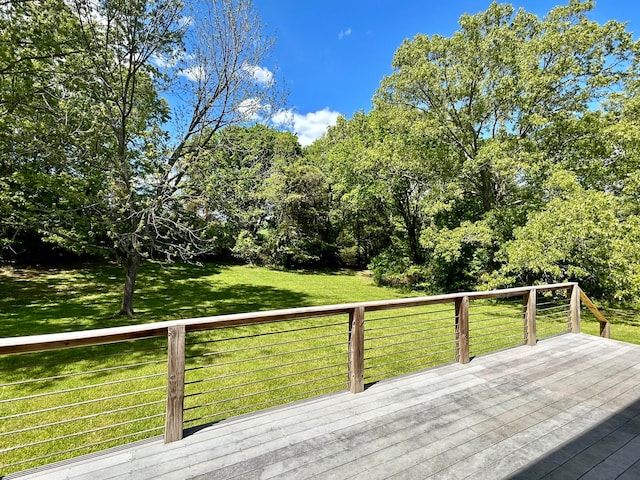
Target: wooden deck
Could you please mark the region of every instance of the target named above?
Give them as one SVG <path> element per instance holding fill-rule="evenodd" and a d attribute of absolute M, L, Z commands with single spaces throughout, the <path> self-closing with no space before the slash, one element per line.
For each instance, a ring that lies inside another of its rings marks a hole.
<path fill-rule="evenodd" d="M 640 346 L 579 334 L 568 334 L 539 342 L 536 347 L 524 346 L 473 359 L 468 365 L 453 364 L 377 383 L 361 394 L 341 393 L 329 395 L 228 420 L 192 433 L 181 441 L 166 445 L 156 439 L 18 477 L 24 479 L 268 479 L 272 478 L 385 479 L 470 478 L 474 480 L 506 478 L 531 479 L 640 479 Z"/>

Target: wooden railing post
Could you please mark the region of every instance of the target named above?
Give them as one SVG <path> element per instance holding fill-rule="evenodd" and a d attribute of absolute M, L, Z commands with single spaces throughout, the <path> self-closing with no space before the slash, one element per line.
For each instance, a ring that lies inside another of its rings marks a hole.
<path fill-rule="evenodd" d="M 536 330 L 536 317 L 537 295 L 536 289 L 532 289 L 524 295 L 525 313 L 524 339 L 526 345 L 535 346 L 537 341 Z"/>
<path fill-rule="evenodd" d="M 456 361 L 463 364 L 469 363 L 470 359 L 469 348 L 469 297 L 467 296 L 455 299 L 455 316 L 456 338 Z"/>
<path fill-rule="evenodd" d="M 168 326 L 168 366 L 167 399 L 164 442 L 168 443 L 183 439 L 183 418 L 184 396 L 185 366 L 185 325 Z"/>
<path fill-rule="evenodd" d="M 350 392 L 357 393 L 364 391 L 364 307 L 355 307 L 349 314 L 349 335 L 348 358 L 348 382 Z"/>
<path fill-rule="evenodd" d="M 569 315 L 569 319 L 571 327 L 571 333 L 580 333 L 581 329 L 581 324 L 580 301 L 580 288 L 576 283 L 570 290 L 570 298 Z"/>

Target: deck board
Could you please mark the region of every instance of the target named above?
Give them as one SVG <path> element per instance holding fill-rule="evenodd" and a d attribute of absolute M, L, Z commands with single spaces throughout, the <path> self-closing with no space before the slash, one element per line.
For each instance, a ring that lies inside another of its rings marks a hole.
<path fill-rule="evenodd" d="M 181 441 L 166 445 L 160 440 L 144 442 L 17 476 L 23 480 L 146 479 L 349 479 L 485 479 L 508 478 L 528 479 L 581 478 L 589 479 L 640 478 L 640 346 L 579 334 L 569 334 L 542 340 L 535 347 L 523 346 L 472 359 L 468 365 L 452 364 L 376 383 L 360 394 L 340 392 L 223 421 L 190 434 Z"/>

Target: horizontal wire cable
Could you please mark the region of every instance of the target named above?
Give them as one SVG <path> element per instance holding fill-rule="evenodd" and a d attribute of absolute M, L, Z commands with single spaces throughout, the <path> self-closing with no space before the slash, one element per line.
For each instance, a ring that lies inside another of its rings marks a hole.
<path fill-rule="evenodd" d="M 423 347 L 411 348 L 413 349 L 402 350 L 388 354 L 382 355 L 377 355 L 366 357 L 365 356 L 365 360 L 370 360 L 380 358 L 384 358 L 399 355 L 406 353 L 418 351 L 423 351 L 426 349 Z M 452 341 L 453 342 L 447 342 L 433 345 L 431 346 L 451 345 L 455 346 L 456 342 Z M 434 353 L 449 351 L 449 350 L 439 350 Z"/>
<path fill-rule="evenodd" d="M 168 360 L 164 359 L 162 360 L 158 360 L 133 364 L 122 365 L 118 366 L 80 372 L 78 372 L 48 377 L 44 377 L 40 378 L 14 382 L 0 385 L 0 387 L 5 387 L 14 386 L 46 381 L 57 380 L 85 375 L 90 375 L 98 373 L 109 372 L 130 368 L 158 364 L 166 364 Z"/>
<path fill-rule="evenodd" d="M 185 371 L 195 371 L 225 366 L 241 364 L 242 363 L 253 362 L 257 360 L 263 360 L 282 356 L 293 355 L 302 352 L 332 348 L 337 347 L 343 347 L 347 344 L 343 343 L 324 346 L 314 347 L 307 349 L 286 352 L 256 357 L 252 357 L 244 359 L 199 366 L 186 369 Z M 345 352 L 333 355 L 346 354 L 346 350 Z"/>
<path fill-rule="evenodd" d="M 404 336 L 428 332 L 431 331 L 428 329 L 424 329 L 420 330 L 410 330 L 404 331 L 396 334 L 377 336 L 368 337 L 368 335 L 365 339 L 365 343 L 368 339 L 369 341 L 379 339 L 396 338 L 394 337 Z M 452 322 L 451 328 L 451 332 L 454 333 L 454 325 Z M 365 329 L 365 336 L 367 332 Z"/>
<path fill-rule="evenodd" d="M 93 429 L 60 436 L 53 438 L 22 445 L 0 449 L 0 453 L 5 453 L 16 450 L 45 444 L 57 441 L 95 433 L 113 428 L 119 427 L 155 418 L 164 417 L 166 413 L 162 413 L 144 417 L 137 418 L 135 419 L 117 423 Z"/>
<path fill-rule="evenodd" d="M 26 412 L 0 417 L 0 420 L 10 419 L 15 418 L 43 413 L 51 411 L 74 407 L 94 403 L 101 402 L 138 394 L 161 390 L 166 390 L 166 385 L 130 392 L 94 399 L 68 404 L 57 406 Z"/>
<path fill-rule="evenodd" d="M 485 319 L 469 321 L 470 328 L 474 327 L 478 325 L 486 325 L 486 324 L 499 326 L 500 325 L 506 325 L 508 324 L 513 325 L 522 324 L 524 320 L 524 317 L 502 316 Z M 485 326 L 477 327 L 478 328 L 491 328 Z M 504 322 L 504 320 L 509 320 L 509 322 Z M 502 321 L 499 323 L 495 322 Z"/>
<path fill-rule="evenodd" d="M 483 331 L 490 330 L 494 328 L 506 326 L 510 326 L 512 329 L 515 328 L 523 329 L 522 319 L 519 319 L 519 322 L 503 323 L 484 325 L 476 326 L 478 325 L 471 324 L 469 330 L 473 332 Z M 503 331 L 505 330 L 500 330 Z M 501 331 L 497 332 L 498 333 Z"/>
<path fill-rule="evenodd" d="M 372 378 L 388 378 L 389 374 L 393 376 L 397 375 L 397 372 L 393 370 L 378 370 L 374 373 L 370 373 L 365 376 L 365 380 Z M 440 361 L 435 359 L 430 361 L 426 361 L 421 367 L 427 368 L 431 366 L 442 365 L 451 362 L 444 361 Z M 383 363 L 379 366 L 385 366 Z"/>
<path fill-rule="evenodd" d="M 315 325 L 311 326 L 272 332 L 255 333 L 234 337 L 229 337 L 199 342 L 187 343 L 187 346 L 201 345 L 226 341 L 230 341 L 274 335 L 286 333 L 296 332 L 336 326 L 342 326 L 347 323 L 343 321 L 342 323 Z M 247 324 L 244 326 L 257 326 L 254 324 Z M 231 327 L 218 327 L 220 329 Z M 295 321 L 296 319 L 291 319 L 290 321 Z M 217 330 L 215 328 L 209 331 Z M 299 321 L 304 319 L 297 319 Z M 236 328 L 235 326 L 230 328 Z"/>
<path fill-rule="evenodd" d="M 325 366 L 298 372 L 291 373 L 265 379 L 261 379 L 241 384 L 236 384 L 200 392 L 193 393 L 184 395 L 184 398 L 188 398 L 220 392 L 226 390 L 239 388 L 262 383 L 266 383 L 285 378 L 288 378 L 314 372 L 323 370 L 334 369 L 337 367 L 344 367 L 347 365 L 341 364 L 335 364 L 333 365 Z M 347 372 L 341 372 L 339 375 L 345 374 Z"/>
<path fill-rule="evenodd" d="M 134 433 L 112 438 L 91 444 L 56 452 L 41 456 L 35 457 L 5 465 L 5 468 L 12 467 L 53 457 L 63 455 L 85 449 L 88 449 L 127 438 L 142 435 L 154 431 L 163 430 L 165 427 L 156 427 L 148 429 L 142 430 Z"/>
<path fill-rule="evenodd" d="M 124 383 L 134 381 L 160 377 L 168 375 L 164 372 L 158 374 L 154 374 L 126 379 L 117 380 L 100 384 L 95 384 L 50 392 L 48 392 L 21 397 L 16 397 L 9 399 L 0 400 L 0 404 L 21 400 L 28 400 L 48 396 L 79 391 L 94 388 Z"/>
<path fill-rule="evenodd" d="M 188 411 L 211 406 L 232 401 L 249 398 L 270 393 L 275 391 L 306 385 L 312 383 L 317 383 L 317 382 L 340 376 L 344 376 L 344 372 L 339 374 L 337 374 L 312 380 L 311 381 L 301 382 L 272 389 L 264 391 L 251 393 L 228 399 L 221 400 L 191 407 L 184 408 L 184 411 Z"/>
<path fill-rule="evenodd" d="M 568 305 L 560 305 L 558 306 L 549 307 L 543 308 L 538 308 L 536 309 L 536 313 L 541 312 L 558 311 L 559 310 L 566 311 L 570 310 Z"/>
<path fill-rule="evenodd" d="M 431 319 L 423 322 L 414 322 L 402 324 L 395 324 L 387 326 L 381 327 L 374 327 L 372 328 L 365 325 L 365 330 L 368 332 L 383 330 L 395 329 L 399 328 L 412 326 L 432 324 L 441 322 L 448 321 L 448 324 L 440 326 L 430 328 L 429 330 L 435 330 L 439 329 L 450 328 L 454 323 L 454 317 L 448 318 Z M 368 323 L 368 320 L 365 321 Z"/>
<path fill-rule="evenodd" d="M 282 397 L 278 397 L 274 399 L 261 402 L 248 406 L 236 408 L 214 413 L 215 414 L 204 415 L 193 419 L 185 420 L 184 424 L 191 423 L 200 422 L 203 420 L 211 418 L 224 416 L 233 413 L 250 409 L 250 411 L 256 411 L 252 408 L 275 403 L 273 402 L 277 402 L 281 404 L 283 400 L 305 396 L 305 392 Z M 344 386 L 346 385 L 343 382 L 334 384 L 316 390 L 316 392 L 331 391 L 337 387 Z"/>
<path fill-rule="evenodd" d="M 451 334 L 435 336 L 431 336 L 426 338 L 420 338 L 403 342 L 392 343 L 390 344 L 379 345 L 368 347 L 365 346 L 364 351 L 388 348 L 397 345 L 409 344 L 410 343 L 424 342 L 435 339 L 441 338 L 452 337 L 454 336 L 454 332 L 451 332 Z M 377 337 L 376 340 L 390 338 L 388 337 Z M 365 341 L 365 345 L 372 340 L 367 338 Z M 427 344 L 427 346 L 432 345 L 438 345 L 437 343 L 435 344 Z M 455 342 L 455 338 L 450 341 Z M 448 343 L 447 341 L 443 343 Z"/>
<path fill-rule="evenodd" d="M 448 307 L 450 308 L 439 310 L 431 311 L 427 311 L 412 313 L 393 315 L 383 317 L 379 317 L 367 318 L 367 322 L 374 322 L 394 319 L 399 318 L 411 317 L 416 316 L 430 315 L 438 313 L 443 313 L 448 312 L 453 313 L 453 307 Z M 412 308 L 410 307 L 404 307 L 407 308 Z"/>
<path fill-rule="evenodd" d="M 140 352 L 160 350 L 166 352 L 167 347 L 166 344 L 164 346 L 144 348 L 137 350 L 131 350 L 105 355 L 96 356 L 92 355 L 89 357 L 73 360 L 73 362 L 85 362 L 98 360 L 108 358 L 112 358 L 134 354 L 138 354 Z M 50 367 L 61 365 L 69 366 L 69 359 L 66 359 L 59 362 L 47 362 L 47 366 Z M 2 368 L 0 371 L 15 371 L 16 369 L 29 368 L 29 365 L 23 365 L 13 368 Z M 34 355 L 40 355 L 45 352 L 30 352 Z M 101 346 L 99 345 L 93 345 L 85 348 Z M 22 354 L 24 359 L 28 354 Z M 138 340 L 145 340 L 143 337 Z M 108 345 L 115 345 L 113 344 L 105 344 Z"/>
<path fill-rule="evenodd" d="M 543 312 L 541 313 L 543 314 L 552 314 L 555 312 L 569 312 L 570 310 L 570 306 L 566 305 L 561 305 L 563 306 L 553 307 L 549 307 L 545 309 L 537 309 L 537 313 Z"/>
<path fill-rule="evenodd" d="M 434 352 L 433 354 L 425 355 L 414 357 L 407 359 L 402 359 L 390 362 L 374 365 L 370 365 L 367 369 L 371 370 L 385 366 L 390 365 L 401 363 L 406 363 L 411 361 L 418 360 L 425 358 L 432 357 L 440 353 L 451 353 L 451 350 L 441 350 L 443 351 Z"/>
<path fill-rule="evenodd" d="M 470 343 L 470 348 L 485 345 L 499 345 L 502 340 L 515 338 L 519 339 L 524 343 L 524 339 L 522 334 L 515 333 L 510 335 L 504 335 L 494 341 L 478 341 Z M 483 336 L 477 336 L 474 338 L 482 338 L 490 335 L 485 335 Z"/>
<path fill-rule="evenodd" d="M 486 307 L 478 306 L 469 306 L 469 315 L 474 315 L 483 314 L 492 315 L 496 313 L 507 312 L 505 311 L 512 312 L 515 310 L 518 311 L 524 311 L 527 307 L 520 304 L 498 308 L 492 309 L 487 309 Z"/>
<path fill-rule="evenodd" d="M 47 424 L 38 425 L 31 427 L 23 428 L 23 429 L 0 433 L 0 437 L 12 434 L 22 433 L 38 429 L 47 428 L 53 426 L 57 426 L 78 421 L 126 411 L 153 405 L 164 404 L 166 403 L 166 399 L 164 398 L 160 400 L 129 406 L 107 411 L 103 411 L 96 413 L 65 420 L 54 422 Z"/>
<path fill-rule="evenodd" d="M 536 317 L 539 318 L 553 318 L 568 317 L 570 313 L 568 310 L 560 310 L 562 311 L 546 312 L 542 314 L 537 314 Z"/>
<path fill-rule="evenodd" d="M 346 352 L 342 352 L 344 353 L 330 355 L 324 357 L 312 358 L 290 363 L 273 365 L 257 369 L 238 372 L 201 379 L 185 382 L 185 386 L 190 385 L 219 380 L 248 375 L 254 373 L 260 372 L 292 366 L 299 365 L 306 363 L 322 360 L 339 356 L 346 356 Z"/>
<path fill-rule="evenodd" d="M 557 323 L 560 321 L 568 321 L 569 316 L 568 312 L 561 312 L 558 314 L 550 314 L 537 316 L 537 320 L 543 323 L 546 322 L 552 322 Z"/>
<path fill-rule="evenodd" d="M 345 331 L 340 333 L 326 335 L 308 338 L 304 338 L 268 344 L 258 345 L 254 345 L 247 347 L 201 354 L 202 355 L 185 356 L 186 359 L 206 358 L 212 356 L 227 355 L 231 353 L 236 353 L 253 350 L 298 343 L 307 342 L 311 340 L 316 340 L 330 338 L 338 336 L 341 337 L 346 337 L 349 332 Z M 344 341 L 339 344 L 332 344 L 322 347 L 325 348 L 344 345 Z M 262 357 L 252 357 L 252 359 L 260 358 Z M 199 367 L 194 367 L 191 369 L 196 369 Z"/>
<path fill-rule="evenodd" d="M 379 337 L 374 339 L 366 338 L 365 341 L 365 346 L 364 350 L 370 350 L 374 349 L 385 348 L 395 345 L 401 345 L 407 343 L 411 343 L 436 341 L 446 338 L 450 338 L 455 342 L 455 331 L 445 334 L 434 336 L 430 336 L 419 338 L 412 340 L 408 340 L 404 342 L 387 343 L 381 344 L 380 341 L 385 340 L 392 338 L 396 338 L 399 336 Z M 432 343 L 426 343 L 426 345 L 430 345 Z"/>
<path fill-rule="evenodd" d="M 554 300 L 551 300 L 543 302 L 538 300 L 537 304 L 538 306 L 549 305 L 565 304 L 568 305 L 570 304 L 570 299 L 559 299 Z"/>
<path fill-rule="evenodd" d="M 510 329 L 508 330 L 502 330 L 495 332 L 488 333 L 476 335 L 469 335 L 471 340 L 475 338 L 482 338 L 487 336 L 491 336 L 496 334 L 505 333 L 510 333 L 514 330 Z M 524 334 L 522 330 L 518 335 L 524 336 Z M 504 336 L 507 337 L 512 337 L 510 336 Z M 514 334 L 513 336 L 518 336 Z"/>

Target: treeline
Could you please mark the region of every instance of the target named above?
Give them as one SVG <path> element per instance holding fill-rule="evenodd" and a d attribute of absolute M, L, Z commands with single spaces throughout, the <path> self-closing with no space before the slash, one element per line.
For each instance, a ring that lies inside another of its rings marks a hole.
<path fill-rule="evenodd" d="M 640 154 L 639 45 L 621 22 L 598 23 L 588 19 L 594 2 L 573 0 L 552 10 L 543 18 L 494 1 L 485 12 L 460 17 L 460 29 L 450 37 L 418 35 L 400 45 L 393 59 L 393 73 L 382 80 L 370 111 L 343 118 L 313 145 L 302 149 L 294 135 L 262 125 L 256 115 L 230 118 L 248 105 L 237 99 L 236 107 L 194 129 L 177 144 L 169 142 L 166 123 L 174 114 L 162 100 L 150 58 L 140 64 L 144 81 L 131 94 L 130 117 L 112 116 L 129 108 L 108 95 L 125 84 L 114 81 L 98 95 L 83 84 L 72 84 L 76 94 L 57 110 L 50 101 L 60 93 L 38 92 L 47 107 L 42 113 L 40 100 L 14 104 L 21 118 L 0 116 L 2 168 L 0 192 L 4 207 L 1 231 L 6 253 L 24 233 L 78 252 L 100 253 L 120 260 L 129 279 L 132 264 L 147 258 L 192 258 L 231 255 L 245 262 L 289 268 L 336 266 L 371 269 L 377 282 L 435 292 L 577 280 L 590 295 L 613 301 L 637 301 L 640 293 Z M 1 59 L 3 110 L 7 113 L 13 96 L 35 86 L 14 87 L 24 76 L 12 67 L 24 61 Z M 83 109 L 69 110 L 74 101 L 105 116 L 107 136 L 92 135 L 98 129 Z M 52 123 L 48 116 L 66 109 L 76 114 L 75 125 Z M 28 62 L 31 73 L 60 68 L 45 58 L 45 68 Z M 84 28 L 68 15 L 69 28 Z M 174 40 L 161 44 L 163 52 L 176 44 Z M 248 62 L 236 75 L 252 72 Z M 94 76 L 96 65 L 83 65 Z M 144 10 L 149 25 L 153 12 Z M 141 18 L 138 10 L 126 18 Z"/>

